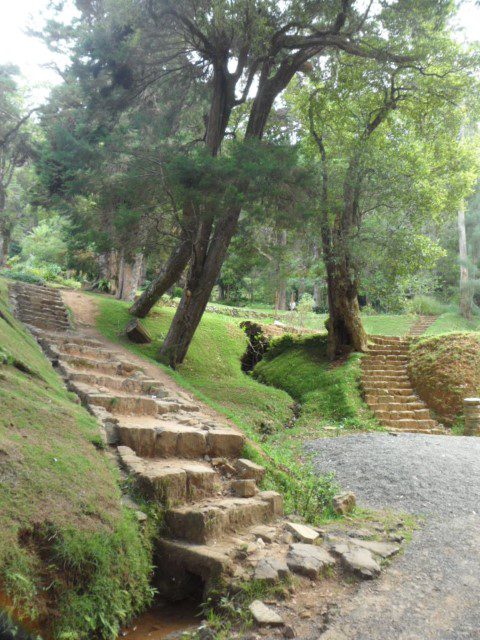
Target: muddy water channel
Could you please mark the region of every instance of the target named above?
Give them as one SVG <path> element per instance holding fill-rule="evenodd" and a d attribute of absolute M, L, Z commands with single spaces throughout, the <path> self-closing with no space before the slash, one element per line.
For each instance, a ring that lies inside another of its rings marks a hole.
<path fill-rule="evenodd" d="M 175 603 L 161 602 L 157 602 L 153 607 L 138 618 L 128 627 L 122 630 L 120 637 L 129 640 L 163 640 L 171 637 L 174 638 L 177 632 L 192 630 L 198 627 L 202 619 L 200 613 L 198 600 L 191 599 Z"/>

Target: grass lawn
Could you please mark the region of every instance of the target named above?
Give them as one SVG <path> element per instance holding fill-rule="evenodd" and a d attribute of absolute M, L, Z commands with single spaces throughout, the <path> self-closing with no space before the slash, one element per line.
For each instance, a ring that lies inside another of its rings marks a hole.
<path fill-rule="evenodd" d="M 42 628 L 52 626 L 52 637 L 72 640 L 89 639 L 93 637 L 116 638 L 120 622 L 142 609 L 149 599 L 150 552 L 133 515 L 122 507 L 117 471 L 98 449 L 100 437 L 97 424 L 65 388 L 34 340 L 12 316 L 8 307 L 6 282 L 0 278 L 0 485 L 0 595 L 14 610 L 17 618 L 27 617 Z"/>
<path fill-rule="evenodd" d="M 429 327 L 425 333 L 426 336 L 430 336 L 453 332 L 470 331 L 474 331 L 476 332 L 480 331 L 480 317 L 473 317 L 472 320 L 468 320 L 458 314 L 459 313 L 448 312 L 439 316 L 433 324 Z"/>

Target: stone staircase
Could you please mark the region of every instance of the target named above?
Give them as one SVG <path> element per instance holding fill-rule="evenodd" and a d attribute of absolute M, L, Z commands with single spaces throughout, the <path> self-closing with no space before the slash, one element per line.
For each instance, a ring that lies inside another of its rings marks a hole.
<path fill-rule="evenodd" d="M 164 522 L 162 535 L 156 542 L 156 564 L 161 567 L 159 590 L 171 596 L 184 596 L 198 580 L 206 589 L 220 579 L 232 578 L 245 569 L 236 559 L 239 551 L 258 539 L 254 529 L 275 522 L 284 514 L 281 494 L 257 488 L 265 472 L 264 468 L 241 457 L 245 441 L 244 435 L 204 414 L 192 399 L 180 391 L 173 396 L 161 382 L 146 375 L 140 367 L 115 355 L 98 340 L 72 331 L 60 294 L 51 289 L 16 282 L 9 291 L 17 317 L 26 323 L 68 386 L 98 420 L 105 444 L 115 457 L 136 494 L 156 503 L 162 510 Z"/>
<path fill-rule="evenodd" d="M 71 329 L 71 327 L 66 309 L 61 298 L 60 291 L 46 286 L 34 285 L 21 282 L 13 282 L 9 288 L 10 297 L 16 316 L 26 325 L 47 331 L 65 331 Z"/>
<path fill-rule="evenodd" d="M 408 375 L 407 368 L 409 357 L 409 338 L 372 336 L 371 344 L 362 362 L 362 382 L 366 401 L 381 424 L 396 432 L 408 432 L 434 434 L 445 434 L 446 430 L 436 421 L 432 419 L 428 408 L 425 404 L 416 394 L 412 386 Z"/>
<path fill-rule="evenodd" d="M 427 329 L 437 320 L 437 316 L 419 316 L 415 323 L 410 327 L 409 335 L 413 337 L 417 337 L 422 336 Z"/>

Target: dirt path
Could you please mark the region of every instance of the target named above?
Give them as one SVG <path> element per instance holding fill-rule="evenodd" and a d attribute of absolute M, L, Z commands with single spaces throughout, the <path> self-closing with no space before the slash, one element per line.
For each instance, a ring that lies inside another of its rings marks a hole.
<path fill-rule="evenodd" d="M 376 508 L 387 508 L 424 516 L 424 524 L 416 532 L 404 555 L 377 581 L 363 584 L 358 593 L 342 610 L 337 620 L 321 638 L 327 640 L 472 640 L 480 638 L 480 438 L 429 436 L 409 434 L 395 436 L 380 434 L 367 434 L 314 441 L 307 444 L 306 449 L 312 453 L 319 472 L 335 471 L 339 482 L 356 493 L 361 505 Z"/>
<path fill-rule="evenodd" d="M 72 311 L 76 328 L 83 334 L 91 337 L 101 342 L 115 355 L 141 367 L 144 372 L 160 382 L 171 394 L 185 399 L 192 400 L 192 396 L 181 387 L 159 366 L 137 355 L 123 346 L 107 339 L 96 328 L 95 321 L 98 314 L 98 300 L 82 292 L 73 290 L 62 290 L 62 298 L 64 302 Z M 236 426 L 224 416 L 220 416 L 211 408 L 195 399 L 195 404 L 201 404 L 201 414 L 214 419 L 219 419 L 234 429 L 238 431 Z"/>

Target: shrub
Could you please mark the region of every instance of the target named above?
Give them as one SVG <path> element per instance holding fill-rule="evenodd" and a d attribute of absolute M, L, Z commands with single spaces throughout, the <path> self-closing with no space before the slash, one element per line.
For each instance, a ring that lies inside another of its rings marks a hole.
<path fill-rule="evenodd" d="M 1 276 L 14 280 L 32 284 L 37 284 L 41 285 L 45 284 L 45 280 L 39 276 L 34 274 L 30 272 L 16 271 L 5 269 L 0 272 Z"/>
<path fill-rule="evenodd" d="M 451 311 L 451 306 L 441 302 L 431 296 L 423 295 L 417 295 L 407 302 L 406 306 L 408 312 L 421 315 L 440 315 L 449 311 Z"/>

